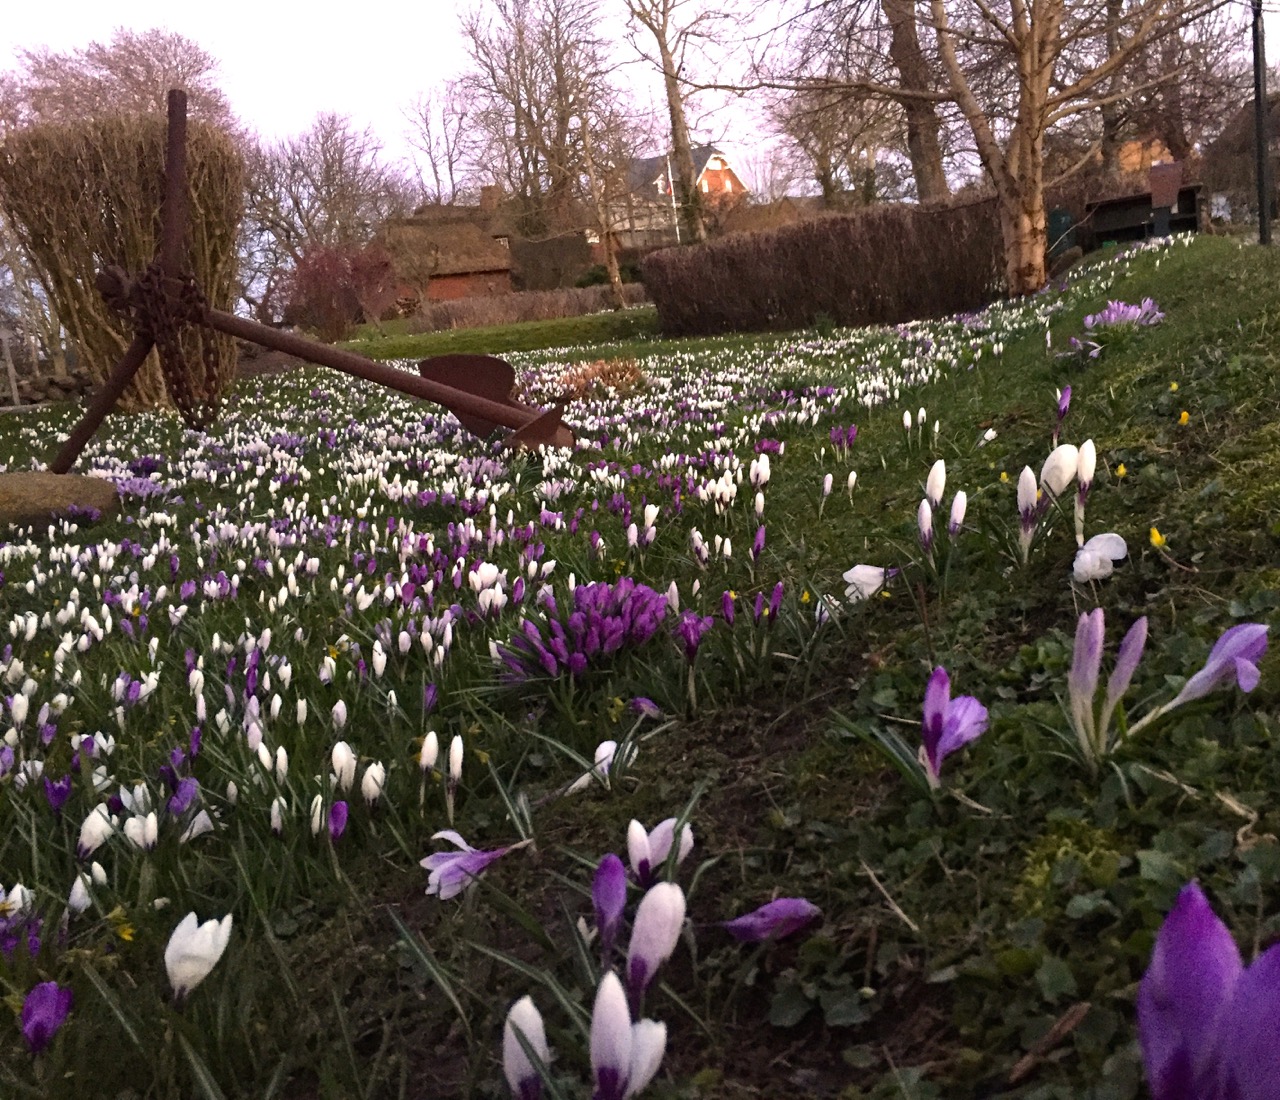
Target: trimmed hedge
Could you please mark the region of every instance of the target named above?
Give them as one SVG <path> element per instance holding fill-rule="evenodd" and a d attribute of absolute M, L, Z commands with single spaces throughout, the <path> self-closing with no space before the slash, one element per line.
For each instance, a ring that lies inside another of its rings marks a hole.
<path fill-rule="evenodd" d="M 733 235 L 703 245 L 660 250 L 644 258 L 642 272 L 646 292 L 657 308 L 662 332 L 669 335 L 702 335 L 733 331 L 804 328 L 819 322 L 847 326 L 900 322 L 973 310 L 1000 296 L 1003 291 L 1003 255 L 994 199 L 942 206 L 884 205 L 847 215 L 830 215 L 768 231 Z"/>

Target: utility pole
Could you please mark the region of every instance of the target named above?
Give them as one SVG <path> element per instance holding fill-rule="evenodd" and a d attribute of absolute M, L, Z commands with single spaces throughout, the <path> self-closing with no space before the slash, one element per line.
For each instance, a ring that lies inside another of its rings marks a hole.
<path fill-rule="evenodd" d="M 1252 24 L 1255 107 L 1255 144 L 1258 205 L 1258 236 L 1260 245 L 1269 245 L 1271 240 L 1270 223 L 1270 204 L 1271 200 L 1268 116 L 1267 104 L 1264 32 L 1262 0 L 1252 0 L 1253 19 Z"/>

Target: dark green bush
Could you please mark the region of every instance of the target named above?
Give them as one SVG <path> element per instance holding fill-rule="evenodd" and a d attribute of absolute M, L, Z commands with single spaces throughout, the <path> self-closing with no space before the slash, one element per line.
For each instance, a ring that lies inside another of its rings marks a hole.
<path fill-rule="evenodd" d="M 764 232 L 729 236 L 700 246 L 661 250 L 646 257 L 641 268 L 647 293 L 656 306 L 664 334 L 686 335 L 813 326 L 820 317 L 842 326 L 899 322 L 975 309 L 998 297 L 1003 290 L 1001 239 L 992 199 L 945 206 L 884 205 L 847 215 L 827 216 Z"/>

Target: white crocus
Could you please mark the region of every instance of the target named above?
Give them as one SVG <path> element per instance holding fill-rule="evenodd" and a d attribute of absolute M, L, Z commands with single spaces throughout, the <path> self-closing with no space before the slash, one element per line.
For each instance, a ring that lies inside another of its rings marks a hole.
<path fill-rule="evenodd" d="M 866 565 L 856 565 L 842 575 L 847 585 L 845 595 L 852 603 L 871 598 L 883 588 L 887 577 L 887 571 L 883 568 Z"/>
<path fill-rule="evenodd" d="M 931 468 L 926 483 L 925 496 L 929 503 L 931 508 L 935 510 L 939 508 L 945 491 L 946 477 L 945 459 L 938 459 Z"/>
<path fill-rule="evenodd" d="M 232 917 L 230 913 L 221 920 L 211 920 L 199 925 L 196 913 L 190 912 L 172 932 L 164 956 L 165 966 L 176 997 L 181 1000 L 206 978 L 223 954 L 228 944 L 232 925 Z"/>
<path fill-rule="evenodd" d="M 354 783 L 357 763 L 357 757 L 349 744 L 344 741 L 338 741 L 331 751 L 331 764 L 339 787 L 345 793 L 349 791 Z"/>
<path fill-rule="evenodd" d="M 362 795 L 369 806 L 373 806 L 381 795 L 385 784 L 386 770 L 382 762 L 376 762 L 368 766 L 362 780 L 361 789 Z"/>
<path fill-rule="evenodd" d="M 1050 453 L 1043 466 L 1040 477 L 1040 487 L 1052 497 L 1059 497 L 1075 478 L 1079 461 L 1079 449 L 1071 444 L 1061 444 Z"/>
<path fill-rule="evenodd" d="M 1127 545 L 1123 537 L 1115 533 L 1104 533 L 1093 537 L 1083 544 L 1077 552 L 1073 566 L 1073 577 L 1078 584 L 1106 578 L 1111 575 L 1114 569 L 1114 562 L 1122 560 L 1127 554 Z"/>

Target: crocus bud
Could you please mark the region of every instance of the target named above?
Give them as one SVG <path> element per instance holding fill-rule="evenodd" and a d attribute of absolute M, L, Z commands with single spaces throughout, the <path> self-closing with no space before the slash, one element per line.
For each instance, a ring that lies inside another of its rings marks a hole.
<path fill-rule="evenodd" d="M 599 933 L 602 957 L 608 962 L 625 907 L 627 892 L 625 868 L 617 855 L 610 853 L 601 860 L 593 880 L 592 893 L 597 929 Z"/>
<path fill-rule="evenodd" d="M 1078 448 L 1070 444 L 1062 444 L 1054 449 L 1046 460 L 1042 468 L 1040 480 L 1041 488 L 1051 496 L 1056 497 L 1062 493 L 1075 477 L 1079 460 Z"/>
<path fill-rule="evenodd" d="M 948 533 L 953 539 L 958 534 L 963 525 L 967 506 L 967 494 L 963 491 L 958 491 L 953 498 L 948 527 Z"/>
<path fill-rule="evenodd" d="M 448 781 L 455 786 L 461 779 L 464 751 L 462 735 L 455 735 L 450 743 L 448 766 Z"/>
<path fill-rule="evenodd" d="M 357 761 L 356 755 L 347 742 L 339 741 L 334 746 L 331 755 L 331 761 L 334 774 L 337 778 L 338 785 L 344 793 L 349 791 L 354 783 Z"/>
<path fill-rule="evenodd" d="M 89 908 L 91 901 L 89 890 L 90 878 L 87 874 L 78 873 L 68 896 L 67 907 L 69 912 L 77 915 Z"/>
<path fill-rule="evenodd" d="M 361 789 L 362 795 L 369 806 L 373 806 L 380 796 L 384 787 L 386 776 L 386 770 L 382 762 L 376 762 L 367 768 L 362 780 Z"/>
<path fill-rule="evenodd" d="M 164 956 L 165 966 L 176 997 L 180 1000 L 206 978 L 226 950 L 232 925 L 232 917 L 229 913 L 221 921 L 211 920 L 199 925 L 196 914 L 192 912 L 187 915 L 174 930 L 168 942 Z"/>
<path fill-rule="evenodd" d="M 270 813 L 270 826 L 273 833 L 278 837 L 283 834 L 284 826 L 284 814 L 286 807 L 286 803 L 282 797 L 278 796 L 272 802 Z"/>
<path fill-rule="evenodd" d="M 83 859 L 94 852 L 112 835 L 115 830 L 106 805 L 100 804 L 91 811 L 82 824 L 77 845 L 78 858 Z"/>
<path fill-rule="evenodd" d="M 939 458 L 932 466 L 926 482 L 926 489 L 925 496 L 933 510 L 939 508 L 945 491 L 946 475 L 945 461 Z"/>
<path fill-rule="evenodd" d="M 594 1003 L 590 1035 L 590 1055 L 595 1082 L 594 1097 L 598 1100 L 624 1100 L 630 1073 L 632 1049 L 632 1024 L 625 994 L 617 975 L 610 971 L 601 980 Z"/>
<path fill-rule="evenodd" d="M 437 733 L 433 730 L 427 732 L 423 739 L 419 752 L 418 761 L 420 769 L 424 773 L 434 767 L 438 758 L 439 750 L 439 745 Z"/>
<path fill-rule="evenodd" d="M 335 731 L 339 731 L 345 726 L 347 719 L 347 708 L 344 701 L 338 700 L 334 705 L 331 712 L 331 719 Z"/>
<path fill-rule="evenodd" d="M 527 995 L 514 1003 L 509 1012 L 504 1026 L 503 1039 L 503 1062 L 504 1074 L 515 1100 L 537 1100 L 541 1093 L 541 1077 L 517 1037 L 518 1032 L 544 1065 L 550 1063 L 550 1053 L 541 1016 L 531 998 Z"/>
<path fill-rule="evenodd" d="M 637 1004 L 662 963 L 666 961 L 675 949 L 684 922 L 686 903 L 682 889 L 675 883 L 659 883 L 650 889 L 641 900 L 637 910 L 628 951 L 627 982 L 633 1001 Z"/>
<path fill-rule="evenodd" d="M 932 511 L 930 502 L 927 498 L 921 500 L 918 510 L 918 535 L 921 546 L 926 554 L 930 553 L 934 539 Z"/>

